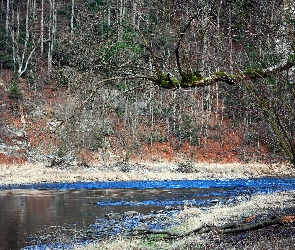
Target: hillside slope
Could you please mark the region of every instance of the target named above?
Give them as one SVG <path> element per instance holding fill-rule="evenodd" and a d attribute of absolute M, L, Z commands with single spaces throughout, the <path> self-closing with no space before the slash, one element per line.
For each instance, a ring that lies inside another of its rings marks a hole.
<path fill-rule="evenodd" d="M 197 162 L 217 162 L 221 163 L 238 162 L 265 162 L 267 158 L 267 151 L 266 147 L 256 143 L 247 145 L 243 135 L 243 131 L 233 129 L 230 121 L 215 121 L 215 124 L 211 124 L 208 135 L 200 138 L 198 144 L 185 138 L 180 143 L 180 139 L 172 135 L 166 140 L 154 139 L 154 141 L 146 141 L 131 137 L 127 130 L 124 136 L 124 131 L 121 126 L 117 126 L 117 130 L 104 137 L 109 143 L 96 149 L 82 148 L 78 149 L 73 146 L 71 150 L 64 148 L 60 135 L 64 131 L 62 128 L 55 130 L 60 122 L 60 117 L 57 115 L 59 107 L 65 105 L 65 88 L 55 88 L 52 85 L 44 84 L 42 88 L 36 91 L 30 90 L 24 78 L 20 79 L 20 89 L 22 96 L 20 100 L 9 98 L 11 71 L 1 69 L 0 88 L 1 100 L 0 111 L 1 121 L 0 148 L 0 163 L 23 163 L 26 161 L 50 161 L 55 157 L 68 157 L 67 160 L 79 160 L 83 159 L 90 162 L 105 161 L 184 161 L 191 160 Z M 143 134 L 155 131 L 161 131 L 161 126 L 156 124 L 156 119 L 153 128 L 144 126 L 138 128 Z M 124 146 L 117 136 L 124 137 Z M 69 100 L 72 97 L 68 95 Z"/>

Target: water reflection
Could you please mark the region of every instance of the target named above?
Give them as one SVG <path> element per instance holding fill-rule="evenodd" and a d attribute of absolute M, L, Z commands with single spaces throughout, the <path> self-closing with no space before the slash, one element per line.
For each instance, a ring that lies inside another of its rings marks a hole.
<path fill-rule="evenodd" d="M 54 191 L 21 190 L 0 191 L 0 241 L 1 249 L 18 249 L 23 246 L 25 240 L 25 236 L 31 233 L 37 232 L 44 225 L 52 225 L 67 221 L 72 223 L 76 222 L 79 217 L 78 214 L 88 210 L 80 201 L 79 192 L 74 192 L 70 194 L 68 192 Z M 83 223 L 84 216 L 83 220 L 78 222 Z"/>
<path fill-rule="evenodd" d="M 27 189 L 10 189 L 6 186 L 0 187 L 0 249 L 19 249 L 30 244 L 28 236 L 33 235 L 51 226 L 61 226 L 68 224 L 78 228 L 83 228 L 92 225 L 105 215 L 111 211 L 118 213 L 132 210 L 143 214 L 147 214 L 154 210 L 159 210 L 168 205 L 174 206 L 181 206 L 184 204 L 191 204 L 197 206 L 207 205 L 211 202 L 216 202 L 227 199 L 232 199 L 237 196 L 251 194 L 259 192 L 268 192 L 288 190 L 294 190 L 294 179 L 285 180 L 279 179 L 259 179 L 255 180 L 242 180 L 220 181 L 207 180 L 193 181 L 141 182 L 126 182 L 110 183 L 111 188 L 103 188 L 109 183 L 95 183 L 53 184 L 29 186 L 21 187 Z M 120 189 L 118 186 L 125 185 Z M 54 189 L 55 185 L 59 186 Z"/>
<path fill-rule="evenodd" d="M 102 217 L 111 211 L 119 213 L 130 210 L 130 207 L 118 206 L 115 207 L 99 206 L 98 202 L 104 200 L 115 200 L 126 199 L 143 200 L 149 194 L 136 190 L 83 190 L 77 191 L 41 190 L 10 190 L 0 191 L 0 249 L 18 249 L 29 244 L 26 244 L 26 237 L 37 232 L 47 226 L 68 224 L 75 225 L 78 229 L 94 223 L 97 217 Z M 144 214 L 148 213 L 154 209 L 161 209 L 161 206 L 145 206 L 132 209 Z M 152 197 L 159 194 L 157 190 Z"/>

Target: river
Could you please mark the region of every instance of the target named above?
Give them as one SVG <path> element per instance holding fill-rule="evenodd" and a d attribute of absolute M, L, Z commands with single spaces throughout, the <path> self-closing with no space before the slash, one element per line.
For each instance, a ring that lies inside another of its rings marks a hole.
<path fill-rule="evenodd" d="M 58 247 L 69 248 L 73 242 L 66 238 L 63 243 L 61 239 L 54 236 L 54 231 L 62 231 L 65 235 L 69 235 L 66 231 L 77 232 L 81 229 L 96 230 L 96 239 L 102 238 L 112 234 L 120 233 L 138 225 L 145 219 L 145 223 L 151 228 L 167 228 L 173 224 L 173 216 L 185 205 L 204 207 L 219 203 L 233 202 L 241 200 L 250 199 L 252 194 L 269 192 L 295 190 L 295 179 L 265 178 L 261 179 L 210 180 L 149 181 L 113 182 L 48 183 L 43 183 L 31 185 L 16 185 L 0 186 L 0 249 L 43 249 L 54 244 Z M 84 236 L 76 239 L 77 243 L 89 242 Z"/>

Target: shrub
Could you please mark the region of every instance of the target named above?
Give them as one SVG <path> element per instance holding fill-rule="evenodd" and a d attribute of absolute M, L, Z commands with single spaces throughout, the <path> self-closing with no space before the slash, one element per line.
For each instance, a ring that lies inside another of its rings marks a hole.
<path fill-rule="evenodd" d="M 10 84 L 10 86 L 8 94 L 10 98 L 15 99 L 20 99 L 22 97 L 21 90 L 20 92 L 18 81 L 15 79 L 13 79 Z"/>
<path fill-rule="evenodd" d="M 186 173 L 192 173 L 196 171 L 191 161 L 188 161 L 184 162 L 178 163 L 177 167 L 175 171 L 177 172 Z"/>

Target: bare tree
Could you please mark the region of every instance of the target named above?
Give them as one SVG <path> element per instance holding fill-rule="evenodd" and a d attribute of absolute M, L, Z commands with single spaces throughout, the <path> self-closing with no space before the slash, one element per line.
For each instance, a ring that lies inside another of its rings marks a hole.
<path fill-rule="evenodd" d="M 44 52 L 44 0 L 41 0 L 41 11 L 40 26 L 40 50 L 42 56 Z"/>
<path fill-rule="evenodd" d="M 52 54 L 54 47 L 56 31 L 57 23 L 57 13 L 56 4 L 55 0 L 49 0 L 50 6 L 49 26 L 48 29 L 48 69 L 48 74 L 50 75 L 52 71 Z"/>
<path fill-rule="evenodd" d="M 32 24 L 32 21 L 30 13 L 30 0 L 27 0 L 26 6 L 25 29 L 25 37 L 24 39 L 20 37 L 20 14 L 21 8 L 20 4 L 16 4 L 16 10 L 12 9 L 12 15 L 11 19 L 12 19 L 11 33 L 13 53 L 13 59 L 15 71 L 18 75 L 18 76 L 22 76 L 27 70 L 30 61 L 35 51 L 37 46 L 36 42 L 32 36 L 32 32 L 30 28 Z M 16 25 L 16 28 L 12 27 Z"/>
<path fill-rule="evenodd" d="M 73 35 L 74 31 L 74 20 L 75 10 L 74 12 L 75 8 L 75 0 L 72 0 L 71 5 L 71 24 L 70 22 L 71 30 L 71 35 Z"/>
<path fill-rule="evenodd" d="M 10 9 L 10 2 L 11 1 L 7 0 L 6 5 L 6 22 L 5 27 L 6 33 L 6 37 L 8 37 L 9 29 L 9 25 Z"/>

